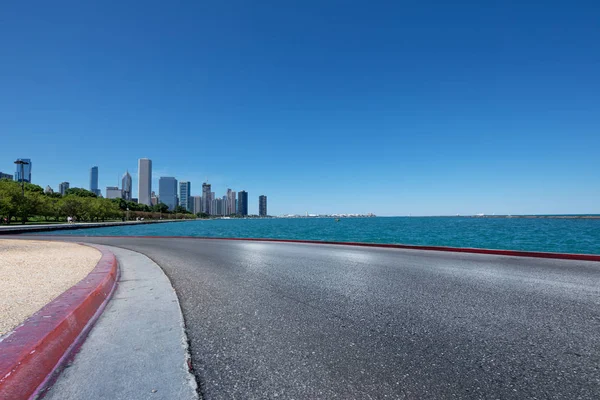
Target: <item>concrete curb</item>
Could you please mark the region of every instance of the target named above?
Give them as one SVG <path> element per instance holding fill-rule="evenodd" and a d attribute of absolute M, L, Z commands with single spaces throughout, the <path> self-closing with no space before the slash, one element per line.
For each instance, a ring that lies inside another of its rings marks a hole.
<path fill-rule="evenodd" d="M 49 303 L 0 341 L 0 399 L 18 399 L 37 398 L 56 379 L 61 369 L 81 345 L 90 329 L 100 315 L 115 289 L 119 271 L 116 257 L 104 247 L 92 245 L 102 253 L 101 259 L 96 266 L 85 278 Z"/>
<path fill-rule="evenodd" d="M 281 243 L 294 243 L 351 246 L 383 248 L 437 251 L 446 252 L 469 253 L 491 255 L 522 257 L 558 259 L 588 261 L 600 262 L 600 255 L 592 254 L 567 253 L 545 252 L 490 249 L 435 246 L 413 245 L 358 242 L 346 242 L 288 239 L 254 238 L 231 238 L 209 237 L 177 236 L 134 236 L 120 235 L 118 236 L 90 236 L 87 238 L 113 238 L 176 239 L 217 240 L 240 241 L 270 242 Z M 73 237 L 69 235 L 58 235 L 51 235 L 54 237 Z"/>

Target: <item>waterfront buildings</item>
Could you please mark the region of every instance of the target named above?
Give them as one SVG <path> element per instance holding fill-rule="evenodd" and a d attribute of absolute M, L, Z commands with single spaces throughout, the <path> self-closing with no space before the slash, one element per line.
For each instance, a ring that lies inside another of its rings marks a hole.
<path fill-rule="evenodd" d="M 161 202 L 168 206 L 168 209 L 172 211 L 177 207 L 177 182 L 176 178 L 172 177 L 160 177 L 159 182 L 159 198 Z"/>
<path fill-rule="evenodd" d="M 190 196 L 190 203 L 192 206 L 192 213 L 197 214 L 202 213 L 202 197 L 200 196 Z"/>
<path fill-rule="evenodd" d="M 211 205 L 212 207 L 211 200 L 211 185 L 205 182 L 202 185 L 202 200 L 203 204 L 202 208 L 202 212 L 210 215 L 211 213 Z"/>
<path fill-rule="evenodd" d="M 178 182 L 174 177 L 161 177 L 159 186 L 161 186 L 156 192 L 152 191 L 152 161 L 147 158 L 139 158 L 138 163 L 138 202 L 151 207 L 161 202 L 166 204 L 170 210 L 174 210 L 178 204 L 193 214 L 205 213 L 214 216 L 224 216 L 231 215 L 248 216 L 248 193 L 244 191 L 237 192 L 228 187 L 225 194 L 213 192 L 211 184 L 207 182 L 202 183 L 202 195 L 192 196 L 191 181 Z M 127 201 L 133 201 L 133 183 L 131 174 L 127 170 L 121 177 L 121 189 L 117 186 L 106 186 L 106 199 L 121 198 Z M 31 181 L 31 159 L 18 159 L 28 164 L 17 164 L 16 180 L 22 179 L 26 182 Z M 89 171 L 89 190 L 102 198 L 101 190 L 97 188 L 99 184 L 99 166 L 92 166 Z M 267 198 L 262 194 L 259 198 L 259 216 L 267 216 Z M 64 195 L 70 187 L 70 182 L 61 182 L 57 191 Z M 13 175 L 0 173 L 0 179 L 12 179 Z M 47 186 L 45 192 L 52 193 L 52 188 Z M 24 171 L 20 171 L 22 165 Z"/>
<path fill-rule="evenodd" d="M 138 203 L 150 206 L 151 204 L 152 180 L 152 160 L 145 158 L 138 159 Z"/>
<path fill-rule="evenodd" d="M 108 186 L 110 187 L 106 187 L 106 198 L 109 199 L 118 199 L 122 198 L 122 191 L 118 187 Z"/>
<path fill-rule="evenodd" d="M 228 213 L 229 207 L 227 195 L 224 195 L 222 198 L 222 215 L 225 216 L 229 215 Z"/>
<path fill-rule="evenodd" d="M 246 191 L 242 190 L 243 191 L 238 192 L 238 207 L 237 214 L 241 215 L 242 216 L 247 216 L 248 214 L 248 194 Z"/>
<path fill-rule="evenodd" d="M 211 202 L 212 206 L 211 207 L 211 215 L 217 215 L 221 216 L 224 215 L 223 200 L 222 198 L 213 198 Z"/>
<path fill-rule="evenodd" d="M 90 191 L 97 195 L 101 194 L 99 189 L 98 186 L 98 168 L 99 167 L 95 166 L 90 169 Z"/>
<path fill-rule="evenodd" d="M 183 181 L 179 182 L 179 197 L 180 205 L 189 211 L 192 211 L 192 205 L 190 201 L 191 185 L 192 184 L 188 181 Z"/>
<path fill-rule="evenodd" d="M 31 183 L 31 176 L 32 164 L 31 159 L 19 158 L 16 163 L 16 167 L 15 180 L 18 182 L 27 182 Z"/>
<path fill-rule="evenodd" d="M 122 198 L 126 200 L 127 201 L 131 201 L 132 199 L 132 180 L 131 175 L 127 172 L 123 175 L 122 180 Z"/>
<path fill-rule="evenodd" d="M 267 215 L 267 196 L 263 195 L 259 196 L 259 216 L 264 217 L 268 216 Z"/>
<path fill-rule="evenodd" d="M 59 193 L 63 196 L 65 195 L 67 190 L 68 190 L 70 185 L 69 182 L 61 182 L 59 185 Z"/>
<path fill-rule="evenodd" d="M 236 192 L 228 188 L 226 196 L 227 196 L 227 206 L 228 208 L 226 212 L 226 215 L 230 215 L 235 214 L 237 213 L 236 204 Z"/>

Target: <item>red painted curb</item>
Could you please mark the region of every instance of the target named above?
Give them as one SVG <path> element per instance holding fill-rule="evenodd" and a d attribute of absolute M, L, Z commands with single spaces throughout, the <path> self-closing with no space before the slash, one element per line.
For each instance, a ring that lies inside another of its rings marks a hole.
<path fill-rule="evenodd" d="M 509 250 L 504 250 L 477 248 L 467 248 L 436 246 L 406 245 L 400 244 L 371 243 L 359 242 L 345 242 L 287 239 L 255 238 L 231 238 L 209 237 L 177 236 L 132 236 L 121 235 L 117 236 L 87 236 L 90 238 L 115 238 L 176 239 L 218 240 L 241 241 L 274 242 L 315 244 L 338 245 L 368 247 L 434 251 L 468 253 L 507 256 L 575 260 L 600 262 L 600 255 L 590 254 L 566 253 L 544 252 Z M 73 237 L 70 235 L 52 235 L 52 237 Z"/>
<path fill-rule="evenodd" d="M 118 266 L 115 256 L 104 247 L 94 245 L 103 255 L 96 266 L 85 278 L 52 301 L 28 319 L 0 342 L 0 399 L 27 399 L 39 395 L 60 369 L 81 343 L 108 301 L 115 288 L 118 275 Z"/>

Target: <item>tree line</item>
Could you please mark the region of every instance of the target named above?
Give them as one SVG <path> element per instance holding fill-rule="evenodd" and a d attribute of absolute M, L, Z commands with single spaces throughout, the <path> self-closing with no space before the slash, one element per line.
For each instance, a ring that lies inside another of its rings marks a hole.
<path fill-rule="evenodd" d="M 142 218 L 149 219 L 172 218 L 167 205 L 161 203 L 151 207 L 122 199 L 109 199 L 101 198 L 91 191 L 80 188 L 69 188 L 63 197 L 60 193 L 45 193 L 41 186 L 29 183 L 24 183 L 24 194 L 20 182 L 3 179 L 0 182 L 0 222 L 5 223 L 18 222 L 25 223 L 33 219 L 58 222 L 66 221 L 67 217 L 73 217 L 76 221 L 95 222 L 127 218 L 131 219 Z M 177 207 L 178 218 L 195 218 L 195 216 L 181 207 Z"/>

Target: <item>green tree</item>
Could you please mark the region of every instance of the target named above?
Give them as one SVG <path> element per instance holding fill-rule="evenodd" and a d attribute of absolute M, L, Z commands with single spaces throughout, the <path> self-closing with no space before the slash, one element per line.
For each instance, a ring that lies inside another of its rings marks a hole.
<path fill-rule="evenodd" d="M 0 181 L 0 218 L 6 218 L 8 224 L 11 222 L 12 218 L 16 217 L 19 213 L 19 206 L 23 199 L 19 183 L 9 180 L 4 179 Z"/>
<path fill-rule="evenodd" d="M 25 181 L 24 186 L 25 191 L 36 193 L 42 195 L 44 192 L 43 188 L 41 186 L 26 182 Z"/>
<path fill-rule="evenodd" d="M 186 214 L 191 214 L 191 212 L 186 209 L 186 208 L 182 206 L 178 206 L 177 205 L 175 213 Z"/>
<path fill-rule="evenodd" d="M 18 205 L 18 214 L 20 215 L 22 223 L 26 223 L 31 216 L 35 216 L 38 212 L 42 196 L 40 193 L 30 191 L 26 191 L 23 199 L 22 195 Z"/>
<path fill-rule="evenodd" d="M 166 213 L 168 212 L 168 206 L 162 202 L 157 204 L 152 207 L 151 211 L 155 212 Z"/>
<path fill-rule="evenodd" d="M 59 205 L 60 201 L 58 198 L 51 196 L 43 195 L 45 196 L 40 196 L 38 210 L 38 215 L 43 216 L 47 222 L 52 218 L 57 222 L 60 216 L 60 209 Z"/>
<path fill-rule="evenodd" d="M 60 205 L 61 215 L 63 216 L 76 218 L 76 220 L 81 220 L 82 215 L 84 211 L 83 208 L 83 201 L 80 197 L 73 195 L 65 195 L 61 200 Z"/>
<path fill-rule="evenodd" d="M 96 198 L 97 196 L 96 194 L 88 190 L 82 188 L 74 187 L 66 190 L 65 195 L 73 195 L 79 197 L 91 197 Z"/>

